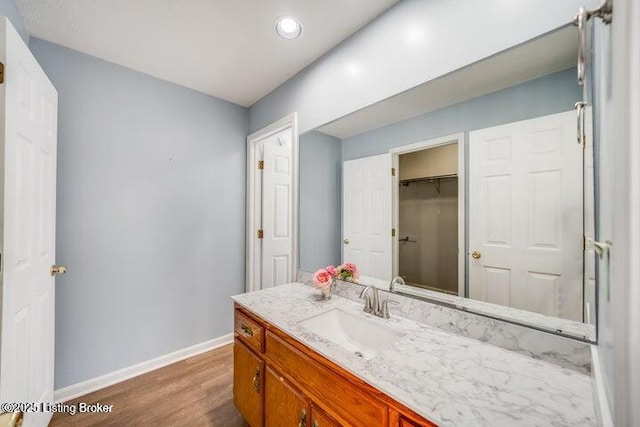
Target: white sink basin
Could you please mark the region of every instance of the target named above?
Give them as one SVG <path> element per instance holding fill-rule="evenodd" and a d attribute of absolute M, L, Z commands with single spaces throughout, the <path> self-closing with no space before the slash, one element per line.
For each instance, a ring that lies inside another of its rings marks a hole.
<path fill-rule="evenodd" d="M 350 313 L 337 309 L 333 309 L 298 322 L 299 325 L 320 336 L 350 351 L 367 360 L 372 358 L 379 352 L 391 346 L 405 335 L 405 333 Z"/>

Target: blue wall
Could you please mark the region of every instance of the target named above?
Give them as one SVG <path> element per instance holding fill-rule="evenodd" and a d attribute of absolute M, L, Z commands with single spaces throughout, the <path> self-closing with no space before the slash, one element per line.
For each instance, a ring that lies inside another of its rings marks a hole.
<path fill-rule="evenodd" d="M 245 173 L 247 110 L 239 106 L 32 37 L 31 50 L 59 92 L 57 231 L 57 262 L 69 266 L 69 273 L 56 280 L 56 352 L 55 387 L 60 388 L 121 369 L 232 332 L 233 312 L 230 296 L 244 291 Z"/>
<path fill-rule="evenodd" d="M 379 154 L 387 152 L 392 148 L 456 133 L 469 131 L 571 110 L 576 102 L 582 98 L 582 89 L 576 82 L 574 67 L 563 71 L 546 76 L 476 98 L 394 124 L 377 129 L 343 140 L 343 160 L 347 160 Z"/>
<path fill-rule="evenodd" d="M 21 15 L 18 10 L 14 0 L 0 0 L 0 15 L 6 16 L 23 39 L 28 46 L 29 44 L 29 34 L 27 30 Z"/>
<path fill-rule="evenodd" d="M 342 186 L 341 171 L 342 167 L 341 156 L 341 140 L 323 133 L 314 131 L 300 136 L 299 143 L 300 179 L 299 211 L 300 219 L 299 242 L 299 268 L 310 271 L 329 265 L 338 265 L 341 260 L 341 196 Z"/>

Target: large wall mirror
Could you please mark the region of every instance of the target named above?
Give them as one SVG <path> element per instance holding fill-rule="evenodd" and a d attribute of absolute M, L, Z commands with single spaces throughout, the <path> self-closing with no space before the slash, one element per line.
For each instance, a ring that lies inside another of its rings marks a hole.
<path fill-rule="evenodd" d="M 576 80 L 577 30 L 573 27 L 564 27 L 300 135 L 300 221 L 299 268 L 311 272 L 325 266 L 351 262 L 359 267 L 362 282 L 418 298 L 423 298 L 477 313 L 591 341 L 595 339 L 596 300 L 594 254 L 585 245 L 584 235 L 593 235 L 594 185 L 590 108 L 578 119 L 574 105 L 589 96 Z"/>

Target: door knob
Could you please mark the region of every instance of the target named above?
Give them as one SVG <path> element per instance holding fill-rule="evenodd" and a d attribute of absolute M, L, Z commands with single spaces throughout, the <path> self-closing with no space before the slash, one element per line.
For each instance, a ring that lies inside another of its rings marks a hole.
<path fill-rule="evenodd" d="M 481 253 L 478 251 L 473 251 L 471 255 L 473 257 L 471 258 L 477 259 L 481 258 Z"/>
<path fill-rule="evenodd" d="M 66 266 L 60 265 L 52 265 L 50 269 L 50 273 L 52 277 L 57 275 L 59 274 L 63 274 L 67 273 L 68 270 Z"/>
<path fill-rule="evenodd" d="M 344 244 L 348 244 L 350 243 L 349 239 L 346 239 L 346 237 L 343 241 Z"/>
<path fill-rule="evenodd" d="M 0 427 L 18 427 L 22 425 L 23 418 L 24 412 L 18 411 L 12 413 L 4 412 L 0 413 Z"/>

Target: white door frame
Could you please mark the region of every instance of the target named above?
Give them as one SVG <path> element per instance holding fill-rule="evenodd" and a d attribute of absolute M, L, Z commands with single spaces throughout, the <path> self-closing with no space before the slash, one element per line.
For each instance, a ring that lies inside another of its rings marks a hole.
<path fill-rule="evenodd" d="M 260 204 L 257 199 L 260 195 L 262 178 L 256 166 L 259 152 L 258 147 L 261 141 L 290 127 L 292 131 L 292 155 L 293 163 L 292 204 L 293 208 L 292 225 L 292 246 L 291 271 L 292 282 L 295 280 L 297 268 L 298 244 L 298 183 L 299 179 L 298 166 L 299 157 L 298 144 L 299 137 L 296 111 L 271 124 L 247 136 L 247 154 L 246 231 L 246 291 L 248 292 L 259 289 L 260 277 L 260 270 L 256 266 L 261 256 L 261 246 L 256 234 L 258 229 L 262 213 Z"/>
<path fill-rule="evenodd" d="M 466 162 L 465 153 L 465 133 L 461 132 L 446 136 L 419 142 L 394 148 L 390 150 L 392 157 L 392 165 L 396 172 L 392 180 L 392 224 L 396 231 L 399 227 L 399 156 L 405 154 L 455 143 L 458 143 L 458 294 L 461 298 L 465 296 L 465 259 L 466 255 L 465 236 L 465 166 Z M 398 232 L 392 240 L 393 276 L 399 276 L 399 249 Z"/>

